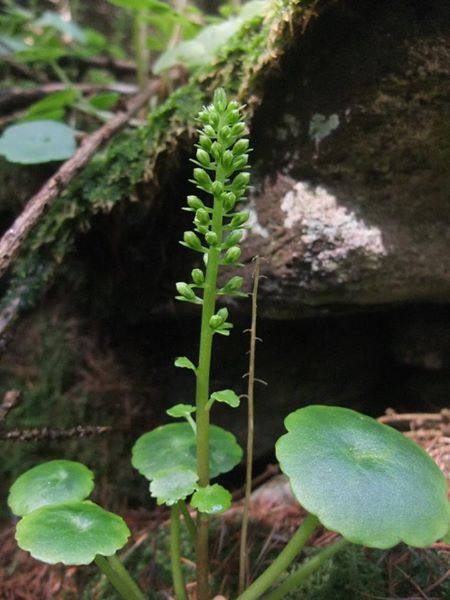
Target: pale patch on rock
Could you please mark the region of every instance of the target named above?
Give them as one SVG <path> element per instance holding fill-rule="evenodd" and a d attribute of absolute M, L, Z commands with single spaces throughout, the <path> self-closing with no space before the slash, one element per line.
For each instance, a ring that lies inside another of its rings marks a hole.
<path fill-rule="evenodd" d="M 268 229 L 259 223 L 258 215 L 255 204 L 254 200 L 250 200 L 249 204 L 247 208 L 249 214 L 249 218 L 247 222 L 248 227 L 251 234 L 260 236 L 267 239 L 270 235 Z M 244 229 L 244 233 L 243 240 L 248 236 L 248 231 Z"/>
<path fill-rule="evenodd" d="M 299 182 L 281 198 L 281 210 L 285 213 L 284 228 L 291 229 L 297 224 L 301 238 L 306 250 L 304 258 L 311 264 L 312 271 L 324 271 L 329 272 L 336 271 L 340 263 L 350 255 L 358 254 L 370 263 L 387 254 L 380 229 L 375 226 L 370 226 L 349 209 L 339 205 L 336 197 L 323 186 L 314 187 L 304 182 Z"/>

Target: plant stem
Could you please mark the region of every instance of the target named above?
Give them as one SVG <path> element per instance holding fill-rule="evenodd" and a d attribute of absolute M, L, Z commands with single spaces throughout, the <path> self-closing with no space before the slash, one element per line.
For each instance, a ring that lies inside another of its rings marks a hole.
<path fill-rule="evenodd" d="M 147 28 L 147 24 L 145 20 L 145 10 L 139 9 L 134 11 L 133 24 L 133 42 L 137 72 L 137 76 L 138 86 L 142 92 L 145 88 L 147 84 L 149 66 L 149 53 L 147 45 L 147 37 L 148 33 Z"/>
<path fill-rule="evenodd" d="M 170 529 L 170 541 L 171 563 L 171 567 L 173 584 L 176 600 L 187 600 L 187 596 L 185 587 L 183 574 L 181 568 L 180 540 L 179 502 L 178 504 L 171 506 L 170 513 L 171 516 L 170 521 L 171 526 Z"/>
<path fill-rule="evenodd" d="M 271 564 L 249 587 L 245 592 L 239 595 L 237 600 L 258 600 L 262 595 L 290 565 L 305 545 L 307 541 L 320 521 L 314 515 L 308 515 L 302 524 L 294 535 L 275 560 Z"/>
<path fill-rule="evenodd" d="M 108 557 L 97 555 L 95 561 L 97 565 L 113 586 L 124 600 L 145 600 L 145 597 L 126 569 L 115 555 Z"/>
<path fill-rule="evenodd" d="M 196 413 L 197 435 L 197 470 L 200 487 L 206 487 L 209 483 L 209 411 L 206 406 L 209 399 L 209 387 L 213 333 L 209 323 L 214 313 L 217 293 L 217 278 L 219 265 L 220 251 L 219 247 L 210 247 L 207 256 L 207 262 L 204 289 L 200 339 L 199 358 L 196 379 Z M 199 512 L 197 522 L 196 549 L 197 571 L 197 594 L 198 600 L 209 600 L 209 589 L 208 578 L 209 574 L 208 543 L 208 515 Z M 217 236 L 219 246 L 221 242 L 223 227 L 223 209 L 221 201 L 214 197 L 211 229 Z M 225 176 L 219 167 L 216 173 L 216 180 L 224 183 Z"/>
<path fill-rule="evenodd" d="M 327 547 L 300 567 L 277 588 L 270 594 L 266 596 L 265 600 L 280 600 L 285 597 L 288 593 L 294 590 L 306 579 L 323 565 L 329 559 L 349 543 L 346 539 L 341 539 Z"/>
<path fill-rule="evenodd" d="M 186 506 L 185 501 L 180 501 L 179 504 L 180 511 L 183 516 L 186 527 L 190 537 L 194 544 L 195 543 L 196 535 L 196 527 L 194 522 Z"/>
<path fill-rule="evenodd" d="M 250 333 L 250 350 L 247 399 L 248 403 L 248 420 L 246 468 L 246 477 L 244 502 L 242 523 L 240 545 L 239 570 L 239 585 L 238 589 L 240 594 L 244 591 L 246 582 L 247 546 L 248 518 L 249 520 L 250 497 L 252 488 L 253 466 L 254 421 L 254 392 L 255 370 L 256 331 L 257 309 L 257 298 L 260 268 L 260 257 L 255 257 L 255 269 L 253 274 L 252 307 L 252 313 Z"/>

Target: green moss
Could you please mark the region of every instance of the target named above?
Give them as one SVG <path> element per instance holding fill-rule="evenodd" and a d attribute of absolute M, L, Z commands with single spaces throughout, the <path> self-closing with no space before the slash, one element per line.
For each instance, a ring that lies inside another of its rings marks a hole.
<path fill-rule="evenodd" d="M 52 206 L 25 244 L 15 264 L 8 288 L 0 304 L 0 312 L 17 303 L 22 310 L 34 306 L 52 282 L 72 251 L 77 232 L 88 228 L 94 214 L 111 211 L 118 203 L 138 197 L 136 185 L 151 181 L 155 187 L 163 175 L 164 161 L 157 161 L 166 152 L 175 152 L 181 136 L 192 138 L 196 127 L 193 118 L 203 104 L 209 101 L 212 89 L 220 85 L 226 87 L 229 92 L 247 102 L 251 93 L 253 98 L 247 109 L 250 117 L 261 90 L 265 76 L 277 63 L 281 55 L 292 39 L 291 28 L 307 14 L 308 3 L 297 0 L 276 0 L 266 17 L 255 17 L 238 32 L 221 51 L 212 64 L 197 71 L 186 85 L 172 93 L 165 102 L 150 114 L 147 124 L 142 129 L 116 135 L 107 149 L 100 151 L 84 170 Z"/>

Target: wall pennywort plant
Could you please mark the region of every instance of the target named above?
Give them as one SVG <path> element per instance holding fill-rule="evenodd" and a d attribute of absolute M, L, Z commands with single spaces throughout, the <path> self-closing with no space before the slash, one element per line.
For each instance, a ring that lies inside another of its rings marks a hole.
<path fill-rule="evenodd" d="M 208 534 L 210 517 L 231 507 L 231 493 L 211 480 L 232 469 L 241 461 L 242 451 L 232 434 L 210 423 L 210 416 L 216 402 L 226 403 L 232 408 L 239 405 L 239 396 L 232 389 L 210 390 L 210 373 L 213 341 L 216 335 L 229 335 L 232 327 L 226 308 L 216 308 L 218 296 L 241 296 L 242 277 L 234 276 L 218 287 L 218 274 L 221 266 L 239 266 L 241 238 L 249 214 L 236 208 L 244 197 L 249 181 L 248 153 L 249 147 L 241 106 L 234 100 L 229 101 L 223 89 L 217 89 L 211 104 L 199 113 L 200 131 L 192 180 L 200 194 L 188 196 L 186 210 L 193 212 L 194 231 L 184 232 L 182 244 L 203 256 L 203 267 L 192 270 L 190 282 L 177 282 L 178 300 L 201 306 L 200 346 L 197 362 L 187 357 L 177 357 L 174 366 L 190 370 L 196 380 L 195 405 L 178 404 L 166 411 L 171 418 L 185 420 L 161 426 L 141 436 L 133 447 L 132 464 L 149 482 L 150 495 L 170 508 L 171 538 L 170 549 L 174 594 L 178 600 L 188 599 L 180 559 L 180 528 L 185 525 L 196 549 L 197 583 L 196 595 L 199 600 L 209 600 Z M 326 406 L 308 406 L 292 412 L 285 420 L 287 432 L 276 443 L 276 453 L 281 469 L 289 478 L 294 494 L 308 515 L 286 546 L 268 568 L 238 596 L 238 600 L 280 599 L 294 589 L 346 544 L 353 543 L 375 548 L 389 548 L 401 542 L 418 547 L 427 546 L 449 535 L 450 513 L 447 482 L 438 467 L 422 449 L 397 431 L 366 416 L 345 408 Z M 37 559 L 52 564 L 80 565 L 95 562 L 124 600 L 141 600 L 145 597 L 117 557 L 116 552 L 125 545 L 130 532 L 121 517 L 108 512 L 87 499 L 93 489 L 93 473 L 86 467 L 76 462 L 59 460 L 37 466 L 20 476 L 10 489 L 9 506 L 19 519 L 16 536 L 19 546 Z M 279 577 L 291 566 L 319 524 L 341 535 L 337 542 L 322 550 L 278 584 Z M 191 516 L 187 503 L 197 512 L 195 521 Z"/>

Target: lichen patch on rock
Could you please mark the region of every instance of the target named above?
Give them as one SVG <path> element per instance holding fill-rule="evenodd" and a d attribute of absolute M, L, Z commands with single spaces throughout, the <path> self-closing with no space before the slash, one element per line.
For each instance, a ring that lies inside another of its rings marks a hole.
<path fill-rule="evenodd" d="M 291 229 L 297 224 L 300 234 L 300 238 L 306 248 L 313 248 L 316 243 L 320 244 L 319 252 L 311 254 L 311 270 L 316 271 L 320 270 L 331 271 L 336 270 L 339 261 L 343 260 L 351 253 L 357 252 L 367 257 L 369 263 L 378 258 L 387 254 L 383 241 L 381 231 L 378 227 L 369 225 L 348 208 L 340 205 L 337 197 L 324 186 L 312 186 L 306 182 L 297 182 L 292 189 L 281 198 L 280 206 L 284 214 L 284 228 Z"/>

